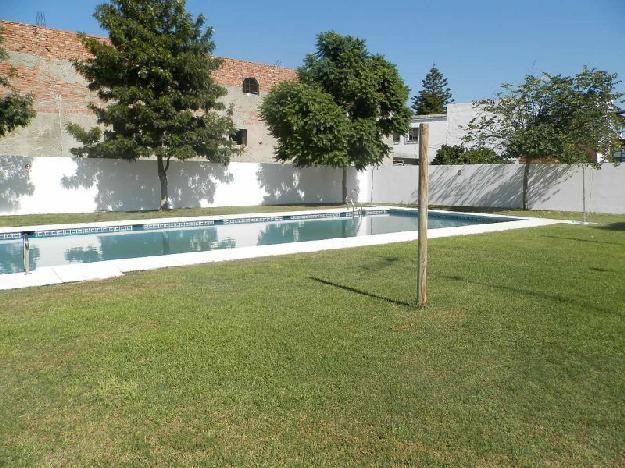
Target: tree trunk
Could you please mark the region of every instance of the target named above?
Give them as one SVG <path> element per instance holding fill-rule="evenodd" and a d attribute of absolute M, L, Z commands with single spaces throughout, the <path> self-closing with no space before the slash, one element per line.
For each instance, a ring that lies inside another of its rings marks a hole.
<path fill-rule="evenodd" d="M 342 202 L 344 205 L 347 201 L 347 175 L 348 169 L 345 165 L 342 169 Z"/>
<path fill-rule="evenodd" d="M 157 158 L 158 171 L 158 175 L 160 182 L 160 205 L 159 209 L 162 211 L 171 209 L 170 208 L 168 197 L 167 167 L 164 164 L 162 156 L 158 155 Z"/>
<path fill-rule="evenodd" d="M 529 182 L 530 162 L 526 157 L 524 170 L 523 175 L 522 201 L 522 209 L 527 211 L 528 207 L 528 190 Z"/>

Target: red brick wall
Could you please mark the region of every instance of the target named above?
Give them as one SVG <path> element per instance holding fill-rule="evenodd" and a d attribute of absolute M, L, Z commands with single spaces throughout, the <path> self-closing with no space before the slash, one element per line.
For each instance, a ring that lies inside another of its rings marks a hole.
<path fill-rule="evenodd" d="M 58 108 L 58 100 L 62 99 L 64 112 L 75 113 L 88 113 L 87 104 L 96 97 L 87 90 L 84 82 L 69 82 L 42 65 L 32 66 L 18 64 L 16 67 L 17 75 L 11 79 L 12 85 L 20 91 L 34 93 L 36 109 L 40 112 L 55 112 Z M 77 59 L 84 59 L 90 57 L 76 33 L 5 21 L 0 21 L 0 25 L 3 29 L 4 45 L 5 50 L 23 53 L 46 59 L 69 61 Z M 214 76 L 218 83 L 230 86 L 241 86 L 244 78 L 253 76 L 258 80 L 261 91 L 268 91 L 279 82 L 296 79 L 296 72 L 291 69 L 228 58 L 224 58 L 223 64 Z M 5 61 L 0 67 L 0 72 L 5 73 L 10 65 Z M 98 38 L 105 42 L 106 38 Z"/>

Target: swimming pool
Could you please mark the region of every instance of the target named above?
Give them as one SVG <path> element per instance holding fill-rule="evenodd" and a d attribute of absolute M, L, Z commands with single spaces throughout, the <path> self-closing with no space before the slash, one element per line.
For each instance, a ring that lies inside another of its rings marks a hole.
<path fill-rule="evenodd" d="M 177 254 L 257 246 L 385 234 L 418 230 L 418 216 L 415 210 L 367 210 L 361 215 L 354 215 L 349 211 L 292 215 L 287 214 L 270 216 L 203 219 L 183 221 L 173 221 L 162 220 L 158 223 L 126 224 L 111 226 L 70 227 L 59 229 L 46 229 L 35 231 L 29 236 L 30 249 L 29 262 L 31 272 L 41 267 Z M 4 240 L 0 240 L 0 274 L 24 272 L 21 232 L 0 233 Z M 515 218 L 497 218 L 449 213 L 431 212 L 428 219 L 430 229 L 509 221 Z"/>
<path fill-rule="evenodd" d="M 137 221 L 105 222 L 74 225 L 56 225 L 14 228 L 0 228 L 0 290 L 32 286 L 121 276 L 125 272 L 230 260 L 290 254 L 417 240 L 418 218 L 416 209 L 380 206 L 367 208 L 359 214 L 344 208 L 313 211 L 283 212 L 269 215 L 265 213 L 187 218 L 165 218 Z M 428 236 L 432 238 L 459 235 L 474 234 L 550 224 L 556 221 L 532 218 L 513 218 L 499 215 L 459 213 L 431 210 L 428 219 Z M 29 235 L 29 260 L 30 274 L 24 275 L 22 231 L 32 231 Z"/>

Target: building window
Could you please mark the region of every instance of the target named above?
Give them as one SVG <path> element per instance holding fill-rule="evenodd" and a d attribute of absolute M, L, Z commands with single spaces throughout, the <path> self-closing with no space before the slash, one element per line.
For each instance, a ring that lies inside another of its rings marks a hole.
<path fill-rule="evenodd" d="M 258 81 L 254 78 L 245 78 L 243 81 L 243 93 L 246 94 L 253 94 L 258 95 L 259 93 L 259 85 Z"/>
<path fill-rule="evenodd" d="M 394 133 L 393 136 L 393 144 L 396 145 L 400 143 L 400 134 L 396 133 Z"/>
<path fill-rule="evenodd" d="M 237 130 L 232 139 L 237 145 L 242 146 L 247 146 L 247 129 L 240 129 L 238 130 Z"/>
<path fill-rule="evenodd" d="M 419 128 L 417 127 L 413 127 L 415 128 L 410 128 L 410 129 L 407 136 L 406 137 L 405 142 L 408 144 L 414 144 L 418 143 L 419 132 Z"/>

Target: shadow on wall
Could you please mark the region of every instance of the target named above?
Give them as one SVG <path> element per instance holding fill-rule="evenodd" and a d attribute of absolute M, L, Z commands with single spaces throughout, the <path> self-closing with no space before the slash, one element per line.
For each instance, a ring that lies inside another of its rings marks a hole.
<path fill-rule="evenodd" d="M 531 166 L 528 183 L 528 206 L 530 209 L 537 203 L 543 203 L 547 202 L 560 192 L 563 185 L 581 169 L 575 165 L 557 165 L 535 164 Z"/>
<path fill-rule="evenodd" d="M 468 165 L 466 166 L 432 166 L 430 177 L 430 204 L 453 206 L 483 206 L 507 208 L 522 208 L 523 175 L 524 165 Z M 528 194 L 528 203 L 531 208 L 533 200 L 543 200 L 554 195 L 560 189 L 554 188 L 557 183 L 562 183 L 573 175 L 573 168 L 569 166 L 541 166 L 540 171 L 530 170 Z M 415 201 L 419 195 L 416 190 L 412 195 Z"/>
<path fill-rule="evenodd" d="M 154 210 L 159 208 L 160 187 L 155 160 L 131 161 L 104 159 L 75 159 L 76 167 L 74 175 L 62 178 L 62 185 L 66 188 L 72 189 L 97 187 L 96 204 L 98 210 L 111 211 L 125 211 Z M 213 202 L 217 183 L 231 183 L 233 179 L 226 166 L 200 161 L 172 161 L 168 173 L 169 196 L 172 207 L 178 208 L 197 207 Z"/>
<path fill-rule="evenodd" d="M 342 170 L 338 168 L 324 167 L 313 167 L 297 168 L 291 165 L 273 164 L 260 164 L 257 173 L 257 177 L 260 187 L 264 189 L 265 193 L 263 204 L 278 204 L 323 203 L 336 204 L 342 202 Z M 358 193 L 358 188 L 357 174 L 355 170 L 348 170 L 347 187 L 356 187 L 353 194 L 357 199 Z"/>
<path fill-rule="evenodd" d="M 19 209 L 19 200 L 21 196 L 34 194 L 34 186 L 30 179 L 30 171 L 33 161 L 33 157 L 13 156 L 0 156 L 0 212 L 10 212 Z"/>

